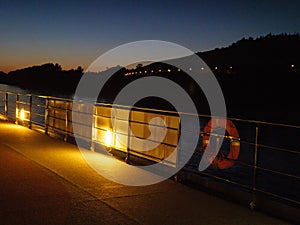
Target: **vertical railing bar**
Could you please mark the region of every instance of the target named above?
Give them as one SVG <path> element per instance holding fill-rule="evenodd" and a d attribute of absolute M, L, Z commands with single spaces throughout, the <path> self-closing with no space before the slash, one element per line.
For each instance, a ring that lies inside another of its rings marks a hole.
<path fill-rule="evenodd" d="M 15 123 L 18 124 L 18 120 L 19 108 L 19 94 L 16 94 L 16 100 L 15 105 L 16 103 L 16 107 L 15 114 L 16 112 L 15 119 Z"/>
<path fill-rule="evenodd" d="M 5 92 L 5 115 L 8 116 L 8 92 Z"/>
<path fill-rule="evenodd" d="M 93 153 L 95 150 L 95 142 L 94 138 L 98 136 L 94 133 L 98 131 L 96 130 L 99 129 L 95 126 L 96 122 L 95 124 L 95 119 L 98 118 L 94 115 L 96 115 L 96 106 L 94 103 L 93 107 L 92 122 L 92 128 L 91 143 L 90 149 Z"/>
<path fill-rule="evenodd" d="M 127 136 L 127 148 L 125 160 L 126 163 L 129 163 L 130 159 L 130 141 L 131 137 L 130 133 L 131 129 L 130 130 L 130 125 L 132 118 L 131 119 L 132 114 L 130 110 L 129 112 L 128 125 L 127 134 L 128 138 Z M 128 110 L 130 109 L 126 109 L 124 110 Z"/>
<path fill-rule="evenodd" d="M 65 114 L 66 112 L 65 117 L 65 132 L 64 141 L 67 142 L 68 138 L 68 113 L 67 102 L 65 102 Z"/>
<path fill-rule="evenodd" d="M 57 100 L 53 99 L 53 108 L 52 106 L 53 114 L 53 125 L 52 128 L 53 126 L 52 130 L 53 128 L 56 129 L 56 101 Z"/>
<path fill-rule="evenodd" d="M 29 98 L 29 127 L 31 130 L 32 126 L 32 95 L 30 95 Z"/>
<path fill-rule="evenodd" d="M 112 127 L 111 132 L 112 132 L 111 136 L 112 134 L 112 138 L 111 142 L 112 142 L 109 148 L 109 153 L 111 152 L 113 147 L 116 146 L 116 141 L 117 139 L 116 134 L 117 136 L 116 131 L 117 118 L 116 114 L 118 113 L 113 113 L 114 108 L 112 106 L 111 109 L 111 120 L 113 116 L 113 122 L 111 123 Z"/>
<path fill-rule="evenodd" d="M 115 135 L 116 119 L 116 113 L 113 113 L 114 108 L 112 106 L 111 111 L 110 117 L 112 122 L 111 123 L 112 126 L 110 130 L 112 134 L 111 135 L 110 147 L 109 151 L 111 151 L 111 146 L 115 146 Z"/>
<path fill-rule="evenodd" d="M 175 168 L 178 168 L 179 164 L 178 165 L 180 158 L 180 154 L 182 150 L 181 141 L 180 142 L 181 138 L 181 118 L 179 113 L 179 122 L 177 130 L 178 132 L 178 136 L 177 151 L 175 164 Z M 179 181 L 180 177 L 178 177 L 178 173 L 177 172 L 174 176 L 174 180 L 177 182 Z"/>
<path fill-rule="evenodd" d="M 45 101 L 46 101 L 45 104 L 45 120 L 44 118 L 45 122 L 44 122 L 45 124 L 45 134 L 48 135 L 48 122 L 49 108 L 49 97 L 47 97 Z"/>
<path fill-rule="evenodd" d="M 165 120 L 165 125 L 166 125 L 165 129 L 169 129 L 166 127 L 168 127 L 169 121 L 169 117 L 168 116 L 164 116 Z M 166 148 L 164 144 L 163 153 L 163 159 L 161 160 L 165 160 L 166 158 Z"/>
<path fill-rule="evenodd" d="M 255 209 L 256 205 L 256 185 L 257 173 L 257 169 L 258 151 L 258 138 L 259 128 L 258 124 L 256 124 L 255 131 L 255 139 L 254 152 L 254 156 L 253 173 L 252 190 L 252 202 L 250 203 L 250 207 L 251 209 Z"/>

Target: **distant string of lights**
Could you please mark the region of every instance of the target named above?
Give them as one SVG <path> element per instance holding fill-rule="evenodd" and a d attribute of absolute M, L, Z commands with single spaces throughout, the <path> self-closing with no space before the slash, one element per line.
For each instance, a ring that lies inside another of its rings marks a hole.
<path fill-rule="evenodd" d="M 153 74 L 165 72 L 169 73 L 174 72 L 179 72 L 182 70 L 178 68 L 177 70 L 175 69 L 170 69 L 170 68 L 165 70 L 161 69 L 153 70 L 153 69 L 149 71 L 147 70 L 141 71 L 143 70 L 138 69 L 134 69 L 133 71 L 125 73 L 124 76 L 136 75 L 141 74 Z M 219 72 L 223 71 L 227 71 L 227 73 L 233 72 L 233 66 L 226 67 L 228 68 L 226 69 L 219 69 L 222 68 L 218 66 L 214 66 L 213 69 L 214 71 Z M 294 70 L 296 67 L 296 65 L 295 64 L 291 64 L 290 67 L 290 69 Z M 203 67 L 201 67 L 201 71 L 205 71 L 205 68 Z M 192 68 L 189 68 L 189 71 L 192 71 Z"/>
<path fill-rule="evenodd" d="M 125 73 L 124 75 L 127 76 L 131 75 L 146 74 L 150 74 L 166 72 L 170 73 L 173 72 L 181 72 L 181 69 L 178 68 L 177 70 L 175 69 L 169 69 L 171 68 L 165 70 L 165 71 L 161 69 L 155 70 L 149 70 L 151 71 L 145 70 L 143 71 L 138 69 L 134 69 L 133 71 Z M 206 69 L 203 67 L 201 67 L 201 71 L 203 71 Z M 231 66 L 228 68 L 232 70 L 234 68 Z M 215 70 L 219 70 L 218 69 L 217 65 L 215 68 L 214 66 Z M 189 71 L 192 71 L 192 68 L 189 68 Z"/>

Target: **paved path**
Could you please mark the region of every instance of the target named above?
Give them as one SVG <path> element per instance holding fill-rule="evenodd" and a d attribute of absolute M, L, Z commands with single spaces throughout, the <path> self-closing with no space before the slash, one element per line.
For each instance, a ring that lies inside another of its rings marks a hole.
<path fill-rule="evenodd" d="M 49 175 L 49 174 L 14 152 L 8 150 L 2 146 L 0 146 L 1 155 L 0 160 L 0 213 L 1 211 L 0 218 L 1 224 L 46 224 L 63 224 L 70 209 L 70 196 L 65 186 Z"/>
<path fill-rule="evenodd" d="M 230 202 L 218 198 L 169 180 L 153 185 L 142 187 L 131 187 L 117 184 L 98 175 L 84 160 L 76 146 L 47 136 L 24 127 L 0 121 L 0 211 L 0 224 L 28 224 L 32 225 L 37 224 L 136 224 L 206 224 L 228 224 L 232 225 L 245 224 L 281 225 L 289 223 L 271 217 Z M 114 159 L 114 166 L 124 163 Z M 98 153 L 96 157 L 102 157 Z"/>

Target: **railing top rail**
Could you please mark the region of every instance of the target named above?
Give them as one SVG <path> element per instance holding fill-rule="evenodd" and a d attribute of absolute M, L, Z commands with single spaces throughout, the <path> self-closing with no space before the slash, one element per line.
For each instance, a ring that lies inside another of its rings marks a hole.
<path fill-rule="evenodd" d="M 227 119 L 234 121 L 240 122 L 244 122 L 260 125 L 264 125 L 279 126 L 283 127 L 292 128 L 300 129 L 300 125 L 294 125 L 279 123 L 275 123 L 262 121 L 256 120 L 251 120 L 235 118 L 227 117 Z"/>
<path fill-rule="evenodd" d="M 26 96 L 32 96 L 32 94 L 20 93 L 8 91 L 4 91 L 0 90 L 0 93 L 7 94 L 21 95 Z"/>
<path fill-rule="evenodd" d="M 179 112 L 168 110 L 164 110 L 148 108 L 144 107 L 130 106 L 99 102 L 91 101 L 93 100 L 83 99 L 76 99 L 57 97 L 41 95 L 32 94 L 20 93 L 8 91 L 4 91 L 0 90 L 0 93 L 4 93 L 11 94 L 26 96 L 33 96 L 39 98 L 47 99 L 52 100 L 56 100 L 67 101 L 80 104 L 84 104 L 82 103 L 94 105 L 95 104 L 99 106 L 101 105 L 104 106 L 117 108 L 132 109 L 143 111 L 149 111 L 157 113 L 175 114 L 178 115 L 195 116 L 207 118 L 212 118 L 212 116 L 211 115 L 201 114 L 197 114 L 186 112 Z M 235 118 L 231 117 L 230 117 L 225 118 L 233 121 L 249 123 L 254 124 L 258 126 L 260 125 L 281 126 L 279 127 L 293 128 L 300 129 L 300 125 L 295 125 L 279 123 L 268 122 L 256 120 Z M 215 118 L 223 118 L 221 117 L 215 116 Z"/>
<path fill-rule="evenodd" d="M 72 99 L 68 98 L 57 97 L 51 96 L 39 95 L 35 94 L 21 93 L 14 92 L 8 91 L 4 91 L 0 90 L 0 93 L 5 94 L 5 93 L 10 94 L 22 96 L 26 96 L 30 97 L 31 96 L 39 98 L 50 99 L 57 100 L 72 101 L 73 101 Z"/>

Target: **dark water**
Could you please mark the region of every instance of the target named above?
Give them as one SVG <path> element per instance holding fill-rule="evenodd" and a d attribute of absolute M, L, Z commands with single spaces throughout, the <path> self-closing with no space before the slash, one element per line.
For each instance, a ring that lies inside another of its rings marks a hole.
<path fill-rule="evenodd" d="M 25 94 L 29 94 L 45 96 L 50 96 L 62 98 L 68 98 L 72 99 L 73 97 L 74 96 L 70 94 L 70 95 L 58 93 L 52 93 L 45 91 L 30 90 L 21 88 L 16 86 L 8 85 L 4 84 L 0 84 L 0 91 L 5 91 L 19 93 Z"/>

